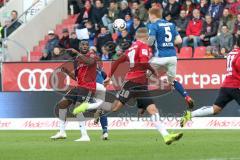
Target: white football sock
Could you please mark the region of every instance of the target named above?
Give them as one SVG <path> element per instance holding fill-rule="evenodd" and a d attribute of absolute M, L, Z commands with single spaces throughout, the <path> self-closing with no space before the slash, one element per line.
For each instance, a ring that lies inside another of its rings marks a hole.
<path fill-rule="evenodd" d="M 60 127 L 60 132 L 63 133 L 65 132 L 66 116 L 67 116 L 67 109 L 59 109 L 59 113 Z"/>
<path fill-rule="evenodd" d="M 191 111 L 191 116 L 194 117 L 200 117 L 204 116 L 213 115 L 214 114 L 214 110 L 212 106 L 211 107 L 209 106 L 205 106 L 203 107 L 192 112 Z"/>
<path fill-rule="evenodd" d="M 89 103 L 88 106 L 87 110 L 93 110 L 98 108 L 102 105 L 104 101 L 100 99 L 97 99 L 95 103 Z"/>
<path fill-rule="evenodd" d="M 88 136 L 85 124 L 86 119 L 82 113 L 81 113 L 77 115 L 77 117 L 79 121 L 79 125 L 82 137 L 83 136 Z"/>
<path fill-rule="evenodd" d="M 155 127 L 161 134 L 163 136 L 169 135 L 168 131 L 165 129 L 164 125 L 160 122 L 160 118 L 159 113 L 156 113 L 151 116 L 151 120 L 153 123 Z"/>

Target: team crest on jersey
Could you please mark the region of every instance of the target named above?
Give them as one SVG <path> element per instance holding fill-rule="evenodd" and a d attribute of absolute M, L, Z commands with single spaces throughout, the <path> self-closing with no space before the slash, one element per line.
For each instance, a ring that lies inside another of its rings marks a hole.
<path fill-rule="evenodd" d="M 142 54 L 148 56 L 148 50 L 146 49 L 142 49 Z"/>

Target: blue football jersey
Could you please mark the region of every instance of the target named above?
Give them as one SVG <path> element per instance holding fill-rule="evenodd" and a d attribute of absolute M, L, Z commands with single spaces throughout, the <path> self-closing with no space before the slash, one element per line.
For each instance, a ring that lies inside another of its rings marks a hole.
<path fill-rule="evenodd" d="M 97 71 L 96 82 L 100 84 L 103 84 L 103 82 L 106 78 L 107 77 L 106 74 L 103 70 L 99 69 L 97 69 Z"/>
<path fill-rule="evenodd" d="M 178 31 L 176 29 L 175 25 L 172 23 L 162 19 L 150 24 L 148 26 L 149 34 L 150 36 L 154 36 L 156 39 L 155 44 L 156 48 L 155 52 L 155 56 L 160 57 L 169 57 L 176 56 L 176 51 L 174 46 L 174 42 L 177 35 L 179 35 Z"/>

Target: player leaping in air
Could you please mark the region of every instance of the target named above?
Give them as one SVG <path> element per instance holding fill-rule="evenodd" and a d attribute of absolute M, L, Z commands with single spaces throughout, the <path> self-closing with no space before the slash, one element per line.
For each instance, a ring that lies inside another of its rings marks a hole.
<path fill-rule="evenodd" d="M 167 72 L 168 83 L 174 87 L 185 99 L 190 109 L 194 108 L 194 102 L 187 92 L 180 83 L 176 80 L 175 81 L 177 66 L 177 60 L 176 51 L 174 45 L 175 44 L 180 44 L 182 43 L 182 39 L 177 30 L 174 24 L 162 19 L 162 15 L 161 10 L 156 8 L 153 8 L 149 10 L 149 19 L 151 23 L 148 25 L 149 33 L 149 45 L 154 46 L 155 46 L 155 52 L 154 56 L 150 61 L 151 64 L 154 69 L 158 70 L 163 68 L 167 70 L 166 74 Z"/>
<path fill-rule="evenodd" d="M 111 107 L 111 111 L 115 112 L 122 108 L 131 98 L 137 98 L 138 92 L 145 92 L 145 97 L 150 97 L 149 93 L 148 88 L 148 78 L 146 73 L 148 69 L 155 75 L 157 74 L 154 69 L 150 66 L 149 61 L 152 55 L 151 50 L 147 43 L 148 39 L 148 32 L 147 28 L 139 28 L 136 33 L 136 42 L 134 42 L 130 48 L 126 51 L 124 55 L 119 58 L 118 60 L 113 63 L 111 70 L 106 79 L 104 83 L 109 83 L 112 76 L 117 68 L 120 64 L 125 62 L 129 62 L 129 66 L 130 68 L 126 75 L 125 80 L 120 90 L 116 96 L 116 99 Z M 181 133 L 168 133 L 168 132 L 160 121 L 159 112 L 152 99 L 151 98 L 144 100 L 145 104 L 141 103 L 138 107 L 142 107 L 147 110 L 151 117 L 152 122 L 156 128 L 161 134 L 166 144 L 168 145 L 175 141 L 179 140 L 183 134 Z M 75 108 L 74 112 L 79 113 L 87 111 L 89 107 L 89 103 L 83 103 L 83 104 Z"/>
<path fill-rule="evenodd" d="M 180 123 L 183 128 L 189 120 L 194 117 L 201 117 L 210 115 L 214 115 L 220 113 L 225 106 L 234 99 L 240 106 L 240 38 L 238 38 L 237 43 L 237 47 L 230 52 L 227 57 L 227 74 L 226 78 L 223 83 L 221 88 L 220 89 L 219 94 L 213 106 L 205 106 L 201 108 L 191 112 L 189 111 L 185 112 L 185 114 L 181 119 Z"/>

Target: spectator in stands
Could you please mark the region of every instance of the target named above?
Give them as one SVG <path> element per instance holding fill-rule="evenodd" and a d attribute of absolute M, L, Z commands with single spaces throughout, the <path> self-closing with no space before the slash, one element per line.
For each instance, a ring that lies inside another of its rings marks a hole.
<path fill-rule="evenodd" d="M 214 48 L 218 48 L 218 51 L 221 53 L 219 54 L 224 56 L 232 50 L 233 46 L 233 35 L 230 33 L 227 25 L 223 25 L 222 28 L 222 32 L 221 30 L 220 36 L 219 34 L 216 38 L 216 41 L 214 41 L 214 44 L 211 40 L 211 46 Z"/>
<path fill-rule="evenodd" d="M 152 3 L 151 4 L 150 8 L 155 8 L 159 9 L 162 8 L 161 5 L 158 0 L 148 0 Z M 165 5 L 165 7 L 166 7 L 166 6 Z"/>
<path fill-rule="evenodd" d="M 6 35 L 7 37 L 12 33 L 19 27 L 21 26 L 22 22 L 18 20 L 18 12 L 15 10 L 14 9 L 11 13 L 11 20 L 10 24 L 8 23 L 3 27 L 2 32 L 2 37 L 6 36 L 5 35 L 5 29 L 6 31 Z"/>
<path fill-rule="evenodd" d="M 102 54 L 101 59 L 102 61 L 106 61 L 110 60 L 110 57 L 106 47 L 104 45 L 102 48 Z"/>
<path fill-rule="evenodd" d="M 208 0 L 200 0 L 199 8 L 201 16 L 204 17 L 207 13 L 208 15 L 209 5 Z"/>
<path fill-rule="evenodd" d="M 192 12 L 195 8 L 195 6 L 191 0 L 186 0 L 181 7 L 181 10 L 185 10 L 186 11 L 187 17 L 191 17 L 192 16 Z"/>
<path fill-rule="evenodd" d="M 43 57 L 42 56 L 41 60 L 50 60 L 52 57 L 52 53 L 54 48 L 59 45 L 59 40 L 57 36 L 55 35 L 54 31 L 50 30 L 48 33 L 48 41 L 43 52 L 44 52 Z"/>
<path fill-rule="evenodd" d="M 112 60 L 116 60 L 124 54 L 127 49 L 131 46 L 131 41 L 125 41 L 123 42 L 116 47 L 116 51 L 114 55 L 112 56 Z"/>
<path fill-rule="evenodd" d="M 186 12 L 185 10 L 181 10 L 180 13 L 180 14 L 179 18 L 175 20 L 176 27 L 178 31 L 181 36 L 181 37 L 185 37 L 186 35 L 186 30 L 189 20 L 190 19 L 186 17 Z"/>
<path fill-rule="evenodd" d="M 145 27 L 144 23 L 142 22 L 138 16 L 134 16 L 133 21 L 133 23 L 130 27 L 130 32 L 128 32 L 132 34 L 132 36 L 135 36 L 136 31 L 140 28 L 143 27 Z"/>
<path fill-rule="evenodd" d="M 236 22 L 234 24 L 234 35 L 235 37 L 234 36 L 235 42 L 237 38 L 240 37 L 240 12 L 237 16 Z"/>
<path fill-rule="evenodd" d="M 85 24 L 85 26 L 88 30 L 89 36 L 89 46 L 94 46 L 94 44 L 96 33 L 95 27 L 93 25 L 91 21 L 87 21 Z"/>
<path fill-rule="evenodd" d="M 181 7 L 179 4 L 176 0 L 169 0 L 169 1 L 163 11 L 163 15 L 165 15 L 165 12 L 169 12 L 173 20 L 177 19 L 179 15 Z"/>
<path fill-rule="evenodd" d="M 112 38 L 111 34 L 107 29 L 107 27 L 103 26 L 100 28 L 100 32 L 97 39 L 97 46 L 96 44 L 98 52 L 100 52 L 100 54 L 104 53 L 102 51 L 103 46 L 108 42 L 111 41 L 113 41 Z"/>
<path fill-rule="evenodd" d="M 201 33 L 200 38 L 202 41 L 204 45 L 210 45 L 210 40 L 211 38 L 216 36 L 217 34 L 218 29 L 218 25 L 216 21 L 213 21 L 211 16 L 210 15 L 206 15 L 205 18 L 205 22 L 204 20 L 203 25 Z"/>
<path fill-rule="evenodd" d="M 75 31 L 74 30 L 71 34 L 70 41 L 70 46 L 69 47 L 79 51 L 79 45 L 80 41 L 77 37 L 77 35 Z"/>
<path fill-rule="evenodd" d="M 58 61 L 62 60 L 60 61 L 65 60 L 73 60 L 73 59 L 76 55 L 72 52 L 69 50 L 67 50 L 63 48 L 58 47 L 54 47 L 52 54 L 52 56 L 51 60 L 57 61 L 60 60 Z"/>
<path fill-rule="evenodd" d="M 75 0 L 69 0 L 68 3 L 68 14 L 70 15 L 74 15 L 79 13 L 80 11 L 80 7 L 79 9 L 78 2 Z"/>
<path fill-rule="evenodd" d="M 120 11 L 118 17 L 122 19 L 125 19 L 126 14 L 127 15 L 131 15 L 131 10 L 128 5 L 128 2 L 126 0 L 122 0 L 124 1 L 121 1 L 120 6 Z"/>
<path fill-rule="evenodd" d="M 227 0 L 228 4 L 227 4 L 226 8 L 230 8 L 229 9 L 230 14 L 235 15 L 240 14 L 240 1 L 238 0 Z"/>
<path fill-rule="evenodd" d="M 102 19 L 103 23 L 104 26 L 108 27 L 108 30 L 112 33 L 114 32 L 113 25 L 112 25 L 115 19 L 119 18 L 117 17 L 119 13 L 118 7 L 117 3 L 113 0 L 110 3 L 108 11 L 108 15 L 107 13 Z"/>
<path fill-rule="evenodd" d="M 70 48 L 70 37 L 69 32 L 67 28 L 66 28 L 62 30 L 62 38 L 60 39 L 59 46 L 66 49 Z"/>
<path fill-rule="evenodd" d="M 166 18 L 163 18 L 169 22 L 174 23 L 176 22 L 172 19 L 171 14 L 170 12 L 165 12 L 163 16 L 164 17 Z"/>
<path fill-rule="evenodd" d="M 133 39 L 132 40 L 132 35 L 128 33 L 128 31 L 127 30 L 123 30 L 122 32 L 121 30 L 121 33 L 118 37 L 116 43 L 118 44 L 116 45 L 121 45 L 122 43 L 127 41 L 131 42 Z"/>
<path fill-rule="evenodd" d="M 91 2 L 88 0 L 85 2 L 84 8 L 80 10 L 79 16 L 78 17 L 76 21 L 76 24 L 78 24 L 78 28 L 82 28 L 84 27 L 84 23 L 89 20 L 91 20 L 92 12 L 93 9 L 92 8 Z"/>
<path fill-rule="evenodd" d="M 227 25 L 228 27 L 229 32 L 232 33 L 233 33 L 234 29 L 234 20 L 233 16 L 229 13 L 229 9 L 225 8 L 223 11 L 223 15 L 220 19 L 218 32 L 220 33 L 223 25 Z"/>
<path fill-rule="evenodd" d="M 219 21 L 221 16 L 222 16 L 223 11 L 224 7 L 223 0 L 211 0 L 211 5 L 210 3 L 209 9 L 208 11 L 211 16 L 212 16 L 214 21 Z"/>
<path fill-rule="evenodd" d="M 102 60 L 104 61 L 111 60 L 113 55 L 116 54 L 116 44 L 114 42 L 110 41 L 108 42 L 103 46 L 102 53 L 103 53 L 101 57 Z"/>
<path fill-rule="evenodd" d="M 104 7 L 102 1 L 100 0 L 96 0 L 95 3 L 95 7 L 93 8 L 92 17 L 92 21 L 94 25 L 96 30 L 99 30 L 97 29 L 101 26 L 99 25 L 103 25 L 102 18 L 103 17 L 108 14 L 108 10 Z"/>
<path fill-rule="evenodd" d="M 141 21 L 143 22 L 147 22 L 148 20 L 148 15 L 146 9 L 145 10 L 144 6 L 140 6 L 140 2 L 138 0 L 134 0 L 132 3 L 132 9 L 131 7 L 132 15 L 137 16 L 138 16 Z"/>
<path fill-rule="evenodd" d="M 181 46 L 185 47 L 189 45 L 189 42 L 193 41 L 193 47 L 195 48 L 199 46 L 200 44 L 200 36 L 202 28 L 203 23 L 201 19 L 200 18 L 200 11 L 198 9 L 194 9 L 193 12 L 193 16 L 192 20 L 190 20 L 187 26 L 186 33 L 186 37 L 183 38 L 183 45 Z"/>
<path fill-rule="evenodd" d="M 124 19 L 126 23 L 126 28 L 129 33 L 130 33 L 130 29 L 133 24 L 133 22 L 132 15 L 130 14 L 126 14 L 125 17 L 125 19 Z"/>

